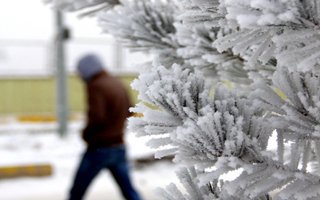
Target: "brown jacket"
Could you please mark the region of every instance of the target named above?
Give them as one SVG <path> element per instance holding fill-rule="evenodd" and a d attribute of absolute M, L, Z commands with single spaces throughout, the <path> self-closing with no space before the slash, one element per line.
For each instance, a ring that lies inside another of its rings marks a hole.
<path fill-rule="evenodd" d="M 87 100 L 88 104 L 87 113 L 87 124 L 83 131 L 83 138 L 87 143 L 89 147 L 107 147 L 114 146 L 119 144 L 123 144 L 123 132 L 125 127 L 125 123 L 126 119 L 129 115 L 129 111 L 130 103 L 127 91 L 119 80 L 103 71 L 96 75 L 91 79 L 87 83 Z"/>

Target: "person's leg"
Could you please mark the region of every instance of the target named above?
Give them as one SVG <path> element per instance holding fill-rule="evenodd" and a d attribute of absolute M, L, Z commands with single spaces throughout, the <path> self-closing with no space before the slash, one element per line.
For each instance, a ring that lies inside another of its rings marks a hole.
<path fill-rule="evenodd" d="M 88 187 L 92 181 L 103 167 L 99 161 L 96 157 L 95 153 L 96 152 L 88 150 L 90 151 L 86 151 L 82 158 L 75 176 L 73 184 L 71 188 L 69 196 L 69 200 L 81 200 L 83 197 Z"/>
<path fill-rule="evenodd" d="M 128 200 L 141 200 L 140 196 L 139 195 L 133 186 L 131 180 L 130 181 L 129 169 L 125 154 L 125 150 L 124 149 L 120 149 L 120 150 L 116 152 L 117 156 L 117 162 L 108 167 L 119 186 L 124 197 Z"/>

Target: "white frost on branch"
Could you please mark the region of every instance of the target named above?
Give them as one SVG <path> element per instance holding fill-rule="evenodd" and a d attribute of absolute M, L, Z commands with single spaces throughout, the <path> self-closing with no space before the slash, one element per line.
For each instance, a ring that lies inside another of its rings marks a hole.
<path fill-rule="evenodd" d="M 281 91 L 276 93 L 271 87 L 260 81 L 253 86 L 256 88 L 253 96 L 256 102 L 255 104 L 263 109 L 271 113 L 270 120 L 270 125 L 277 129 L 278 138 L 291 142 L 290 149 L 284 150 L 282 146 L 278 146 L 278 158 L 287 168 L 284 173 L 288 173 L 292 182 L 277 194 L 278 199 L 309 199 L 306 197 L 302 197 L 301 193 L 309 197 L 320 198 L 320 190 L 313 191 L 312 194 L 308 195 L 310 191 L 307 187 L 318 187 L 320 178 L 318 174 L 320 159 L 319 153 L 320 147 L 319 139 L 320 139 L 319 129 L 320 121 L 320 88 L 319 90 L 320 81 L 319 74 L 310 72 L 306 73 L 298 72 L 290 72 L 285 68 L 279 68 L 273 76 L 273 87 Z M 291 190 L 299 184 L 303 186 L 297 192 Z M 290 151 L 286 153 L 290 156 L 284 160 L 285 151 Z M 295 176 L 289 173 L 289 171 L 295 171 Z"/>
<path fill-rule="evenodd" d="M 285 1 L 263 0 L 225 0 L 225 4 L 227 12 L 226 18 L 229 20 L 235 20 L 239 24 L 241 28 L 249 28 L 257 26 L 280 25 L 284 25 L 290 23 L 297 22 L 300 16 L 296 4 L 297 1 L 293 0 L 294 1 Z"/>
<path fill-rule="evenodd" d="M 218 50 L 222 52 L 230 48 L 234 53 L 246 58 L 251 66 L 258 62 L 265 63 L 274 58 L 277 60 L 277 65 L 288 67 L 292 71 L 298 70 L 303 71 L 318 70 L 319 66 L 319 54 L 320 44 L 318 40 L 319 36 L 320 12 L 319 8 L 320 4 L 319 1 L 313 0 L 309 1 L 305 0 L 301 1 L 296 0 L 290 1 L 256 0 L 244 1 L 226 0 L 223 5 L 227 11 L 227 15 L 228 21 L 233 21 L 238 24 L 238 28 L 234 29 L 235 31 L 230 34 L 220 38 L 215 43 Z M 253 51 L 253 53 L 248 53 L 248 51 Z"/>
<path fill-rule="evenodd" d="M 52 5 L 59 5 L 70 10 L 101 8 L 105 3 L 112 4 L 110 11 L 99 12 L 99 20 L 103 30 L 113 35 L 132 50 L 152 53 L 156 59 L 139 77 L 132 85 L 139 93 L 140 102 L 131 110 L 143 115 L 139 118 L 130 118 L 129 128 L 141 136 L 152 136 L 148 144 L 157 150 L 155 157 L 173 156 L 175 161 L 185 166 L 178 173 L 183 189 L 173 184 L 162 190 L 163 198 L 170 200 L 213 199 L 222 200 L 320 200 L 320 114 L 320 74 L 320 44 L 319 40 L 320 0 L 177 0 L 173 1 L 137 0 L 123 0 L 117 7 L 118 1 L 80 0 L 51 0 Z M 219 84 L 215 86 L 207 80 L 213 77 L 223 80 L 228 84 L 233 81 L 237 87 L 245 85 L 246 96 L 242 96 Z M 276 151 L 266 148 L 272 132 L 276 133 Z M 235 171 L 239 173 L 230 180 L 224 180 L 223 176 Z M 251 89 L 253 93 L 248 95 Z"/>
<path fill-rule="evenodd" d="M 175 21 L 175 5 L 169 2 L 140 0 L 132 1 L 123 0 L 123 5 L 115 7 L 113 10 L 104 12 L 99 14 L 99 23 L 103 31 L 113 35 L 124 45 L 134 51 L 139 51 L 157 54 L 159 58 L 159 60 L 162 64 L 171 65 L 175 62 L 179 62 L 175 49 L 179 46 L 174 35 L 176 30 L 173 25 Z"/>
<path fill-rule="evenodd" d="M 114 6 L 120 4 L 120 0 L 42 0 L 46 3 L 50 3 L 54 8 L 66 11 L 78 11 L 82 9 L 86 9 L 90 8 L 91 9 L 90 12 L 92 12 L 104 9 L 105 8 L 109 8 Z"/>

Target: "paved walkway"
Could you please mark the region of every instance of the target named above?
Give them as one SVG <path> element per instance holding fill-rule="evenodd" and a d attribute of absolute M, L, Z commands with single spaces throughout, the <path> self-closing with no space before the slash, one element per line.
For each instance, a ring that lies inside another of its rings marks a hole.
<path fill-rule="evenodd" d="M 0 180 L 0 191 L 4 191 L 1 195 L 0 199 L 7 200 L 66 200 L 68 191 L 71 183 L 72 177 L 70 173 L 66 173 L 64 178 L 61 178 L 61 173 L 58 178 L 53 175 L 52 177 L 36 178 L 23 178 L 4 180 Z M 158 162 L 139 169 L 133 168 L 132 177 L 136 188 L 142 196 L 144 200 L 161 200 L 155 192 L 155 189 L 159 187 L 164 187 L 172 182 L 178 182 L 174 172 L 175 168 L 173 165 L 167 162 Z M 121 195 L 121 194 L 109 172 L 103 172 L 96 178 L 87 192 L 86 200 L 124 200 Z"/>
<path fill-rule="evenodd" d="M 116 187 L 114 190 L 109 188 L 107 188 L 103 191 L 99 191 L 95 190 L 89 191 L 85 199 L 86 200 L 124 200 L 121 195 L 119 191 L 117 191 Z M 66 200 L 66 196 L 65 194 L 61 194 L 57 193 L 59 194 L 50 194 L 34 195 L 26 197 L 23 197 L 23 199 L 20 198 L 22 197 L 9 197 L 5 199 L 7 200 Z M 138 188 L 140 194 L 143 198 L 143 200 L 160 200 L 162 199 L 155 197 L 157 196 L 154 192 L 153 193 L 151 188 L 145 188 L 141 190 L 143 188 Z"/>

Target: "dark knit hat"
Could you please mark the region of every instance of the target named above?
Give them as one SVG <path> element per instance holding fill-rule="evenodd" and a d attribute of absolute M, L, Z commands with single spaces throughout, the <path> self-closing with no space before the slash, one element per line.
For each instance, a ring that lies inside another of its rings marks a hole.
<path fill-rule="evenodd" d="M 80 59 L 77 66 L 77 71 L 78 69 L 79 74 L 82 78 L 83 79 L 87 81 L 89 80 L 95 75 L 101 72 L 102 71 L 104 71 L 104 68 L 102 63 L 100 59 L 96 56 L 92 54 L 88 54 Z"/>

